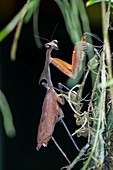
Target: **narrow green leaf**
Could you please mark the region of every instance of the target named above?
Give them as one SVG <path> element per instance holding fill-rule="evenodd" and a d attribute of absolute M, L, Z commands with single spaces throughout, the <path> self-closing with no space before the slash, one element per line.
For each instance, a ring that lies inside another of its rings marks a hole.
<path fill-rule="evenodd" d="M 29 9 L 28 10 L 24 20 L 26 24 L 29 20 L 30 20 L 34 12 L 36 11 L 37 7 L 39 7 L 40 3 L 41 0 L 34 0 L 30 1 Z M 38 15 L 38 14 L 37 13 L 37 15 Z"/>
<path fill-rule="evenodd" d="M 36 7 L 38 7 L 36 5 L 36 1 L 39 6 L 39 4 L 40 0 L 36 0 L 34 1 L 28 1 L 17 14 L 8 24 L 7 26 L 0 31 L 0 42 L 6 38 L 13 30 L 21 19 L 22 18 L 26 15 L 27 16 L 26 12 L 27 13 L 29 13 L 30 10 L 32 10 L 32 15 L 33 13 L 34 8 L 33 5 Z M 27 17 L 27 20 L 31 19 L 29 18 L 31 17 Z"/>
<path fill-rule="evenodd" d="M 12 137 L 15 136 L 16 132 L 14 127 L 12 115 L 10 108 L 5 96 L 1 90 L 0 91 L 0 109 L 2 113 L 3 117 L 3 120 L 4 128 L 8 137 Z"/>
<path fill-rule="evenodd" d="M 2 28 L 4 29 L 0 31 L 0 42 L 6 38 L 13 30 L 15 28 L 21 17 L 21 14 L 23 7 L 17 14 L 9 23 L 5 28 Z"/>
<path fill-rule="evenodd" d="M 103 0 L 90 0 L 86 2 L 86 5 L 87 7 L 96 3 L 98 3 L 102 1 Z M 111 0 L 111 7 L 113 7 L 113 0 Z M 107 2 L 110 0 L 105 0 Z"/>
<path fill-rule="evenodd" d="M 11 59 L 13 62 L 16 58 L 16 53 L 18 42 L 18 41 L 21 31 L 23 23 L 23 20 L 26 13 L 28 9 L 28 4 L 25 4 L 21 13 L 21 17 L 19 22 L 18 23 L 14 37 L 13 42 L 11 49 Z"/>
<path fill-rule="evenodd" d="M 96 3 L 98 3 L 102 1 L 100 0 L 90 0 L 86 2 L 86 5 L 87 7 Z"/>

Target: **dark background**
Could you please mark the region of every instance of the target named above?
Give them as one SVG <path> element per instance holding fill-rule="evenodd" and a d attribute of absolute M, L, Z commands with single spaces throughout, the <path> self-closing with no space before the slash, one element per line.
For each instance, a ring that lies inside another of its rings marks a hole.
<path fill-rule="evenodd" d="M 10 59 L 10 53 L 11 45 L 13 41 L 15 30 L 1 43 L 0 58 L 1 62 L 0 64 L 1 84 L 1 88 L 6 96 L 13 114 L 14 122 L 16 130 L 16 136 L 13 138 L 8 138 L 5 133 L 4 128 L 3 128 L 1 136 L 1 140 L 3 141 L 3 170 L 49 170 L 57 170 L 64 166 L 68 164 L 51 140 L 50 141 L 47 148 L 42 148 L 37 153 L 36 148 L 36 144 L 37 130 L 41 113 L 42 105 L 44 97 L 46 91 L 43 86 L 39 86 L 38 81 L 42 70 L 44 66 L 46 49 L 45 50 L 44 44 L 47 42 L 42 39 L 43 49 L 38 49 L 35 42 L 34 38 L 32 22 L 32 17 L 29 23 L 23 25 L 21 34 L 17 50 L 17 56 L 16 61 L 12 62 Z M 62 15 L 56 3 L 51 0 L 42 0 L 40 5 L 39 20 L 39 32 L 40 36 L 46 38 L 50 40 L 56 24 L 57 22 L 58 24 L 57 28 L 53 36 L 53 39 L 57 39 L 59 43 L 59 51 L 53 52 L 53 56 L 61 58 L 71 63 L 71 57 L 73 46 L 67 33 Z M 2 0 L 0 2 L 0 29 L 2 29 L 15 15 L 23 5 L 26 1 L 12 0 L 8 1 Z M 58 123 L 55 128 L 54 134 L 55 138 L 66 153 L 69 158 L 72 161 L 78 153 L 72 144 L 67 135 L 62 125 Z M 87 9 L 88 14 L 92 31 L 94 33 L 101 36 L 101 16 L 100 5 L 97 4 Z M 57 69 L 51 65 L 51 71 L 53 84 L 57 87 L 58 82 L 66 83 L 67 77 Z M 66 105 L 63 109 L 66 116 L 65 120 L 68 127 L 73 132 L 75 128 L 75 122 L 74 122 L 71 109 Z M 85 138 L 78 139 L 75 137 L 76 142 L 80 148 L 85 144 Z M 75 169 L 79 169 L 81 163 L 78 163 L 78 168 L 76 165 Z"/>

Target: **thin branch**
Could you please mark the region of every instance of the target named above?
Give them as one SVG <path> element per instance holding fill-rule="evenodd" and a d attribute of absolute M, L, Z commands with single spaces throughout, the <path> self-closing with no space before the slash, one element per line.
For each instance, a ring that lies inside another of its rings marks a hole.
<path fill-rule="evenodd" d="M 60 169 L 64 169 L 65 167 L 66 170 L 70 170 L 76 165 L 79 160 L 80 162 L 80 159 L 84 154 L 89 147 L 90 146 L 88 142 L 81 150 L 78 155 L 72 162 L 70 165 L 62 168 Z"/>

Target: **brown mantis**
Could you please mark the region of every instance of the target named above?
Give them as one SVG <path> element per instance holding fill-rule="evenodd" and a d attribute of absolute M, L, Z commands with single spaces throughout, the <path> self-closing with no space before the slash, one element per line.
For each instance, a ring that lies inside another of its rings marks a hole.
<path fill-rule="evenodd" d="M 76 46 L 75 44 L 74 50 L 72 54 L 72 64 L 68 64 L 68 63 L 57 58 L 52 58 L 51 54 L 52 52 L 52 50 L 58 50 L 58 41 L 56 40 L 54 40 L 50 42 L 45 44 L 46 49 L 47 47 L 46 56 L 45 65 L 39 80 L 39 84 L 42 80 L 46 80 L 47 83 L 43 83 L 47 90 L 43 104 L 42 111 L 42 113 L 39 126 L 38 128 L 37 143 L 37 150 L 39 150 L 41 146 L 47 146 L 48 143 L 51 137 L 53 140 L 55 144 L 56 142 L 52 136 L 53 134 L 55 125 L 59 118 L 64 126 L 74 145 L 78 151 L 80 151 L 78 147 L 72 137 L 65 123 L 62 118 L 64 117 L 64 114 L 62 110 L 59 105 L 59 102 L 62 106 L 64 104 L 63 101 L 63 100 L 56 92 L 51 80 L 50 67 L 50 63 L 52 63 L 54 65 L 63 72 L 63 73 L 72 78 L 75 78 L 78 74 L 81 69 L 82 65 L 82 62 L 86 52 L 85 53 L 86 45 L 88 46 L 95 47 L 88 43 L 86 41 L 86 35 L 84 34 L 81 41 Z M 70 162 L 68 158 L 65 155 L 63 151 L 61 151 L 67 160 L 69 162 Z M 79 49 L 78 47 L 79 45 Z"/>
<path fill-rule="evenodd" d="M 53 49 L 58 49 L 57 45 L 57 41 L 55 40 L 49 43 L 45 44 L 46 49 L 47 47 L 46 58 L 45 65 L 40 78 L 39 83 L 44 79 L 45 81 L 46 79 L 47 84 L 43 83 L 43 84 L 47 89 L 46 95 L 44 100 L 42 109 L 42 113 L 38 130 L 37 141 L 37 150 L 39 150 L 42 145 L 45 146 L 47 146 L 48 141 L 49 141 L 51 137 L 55 143 L 56 143 L 53 137 L 52 136 L 56 122 L 59 120 L 61 121 L 65 128 L 73 143 L 77 150 L 79 150 L 79 149 L 75 142 L 62 118 L 64 117 L 64 114 L 62 110 L 59 106 L 58 103 L 63 104 L 63 101 L 61 97 L 59 97 L 54 89 L 51 79 L 50 68 L 49 66 L 51 58 L 51 53 Z M 64 154 L 62 150 L 61 152 L 63 153 L 64 156 Z M 64 157 L 68 160 L 66 157 L 66 156 Z M 59 149 L 61 150 L 61 148 Z"/>
<path fill-rule="evenodd" d="M 53 49 L 58 49 L 57 45 L 57 41 L 55 40 L 45 45 L 47 49 L 46 55 L 46 59 L 44 68 L 40 78 L 39 83 L 40 83 L 42 79 L 46 80 L 47 84 L 43 83 L 43 84 L 47 89 L 46 95 L 43 104 L 42 113 L 39 126 L 38 128 L 37 143 L 37 149 L 38 151 L 43 144 L 44 147 L 47 146 L 49 140 L 50 140 L 51 137 L 53 141 L 57 147 L 63 155 L 68 162 L 69 164 L 70 162 L 66 155 L 57 143 L 53 136 L 52 136 L 56 122 L 60 119 L 65 128 L 73 143 L 77 150 L 79 150 L 79 149 L 69 131 L 65 123 L 62 118 L 64 117 L 64 114 L 62 110 L 59 106 L 58 103 L 63 104 L 63 101 L 61 97 L 59 97 L 54 89 L 51 79 L 50 68 L 49 66 L 50 62 L 51 53 Z"/>
<path fill-rule="evenodd" d="M 62 98 L 58 97 L 57 94 L 54 89 L 53 86 L 51 79 L 50 70 L 49 66 L 50 62 L 51 51 L 54 49 L 57 49 L 57 40 L 56 42 L 55 40 L 50 43 L 48 43 L 45 45 L 47 49 L 46 56 L 45 66 L 42 73 L 40 78 L 39 83 L 44 79 L 47 81 L 47 90 L 43 105 L 42 112 L 42 113 L 38 130 L 37 143 L 38 143 L 37 148 L 38 150 L 42 145 L 45 146 L 46 146 L 53 133 L 54 128 L 56 120 L 56 119 L 58 116 L 62 116 L 64 115 L 62 110 L 61 109 L 58 104 L 58 102 L 62 104 L 63 104 Z"/>

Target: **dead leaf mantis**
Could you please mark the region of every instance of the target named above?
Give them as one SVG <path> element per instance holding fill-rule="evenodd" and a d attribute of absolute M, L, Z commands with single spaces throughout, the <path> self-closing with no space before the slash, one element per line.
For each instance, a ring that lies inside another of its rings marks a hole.
<path fill-rule="evenodd" d="M 56 40 L 54 40 L 50 42 L 45 44 L 45 46 L 47 49 L 46 56 L 45 65 L 39 80 L 39 84 L 42 80 L 46 80 L 47 84 L 45 85 L 47 89 L 47 90 L 43 104 L 42 111 L 42 113 L 38 130 L 37 141 L 37 150 L 39 150 L 42 145 L 47 147 L 48 141 L 52 138 L 54 142 L 54 138 L 52 136 L 56 122 L 57 122 L 58 117 L 62 118 L 60 119 L 64 126 L 71 139 L 77 150 L 79 150 L 79 148 L 78 148 L 65 124 L 63 121 L 62 117 L 64 117 L 64 114 L 62 110 L 59 106 L 58 103 L 63 104 L 63 102 L 62 98 L 58 95 L 57 94 L 54 88 L 51 80 L 50 67 L 50 63 L 52 63 L 54 65 L 65 74 L 70 77 L 73 78 L 75 78 L 78 74 L 81 69 L 82 65 L 82 62 L 85 55 L 85 49 L 86 45 L 93 47 L 91 44 L 86 42 L 86 34 L 84 34 L 81 41 L 76 46 L 75 44 L 74 50 L 72 54 L 72 64 L 68 64 L 68 63 L 57 58 L 52 58 L 51 53 L 53 49 L 58 50 L 58 41 Z M 68 158 L 65 157 L 69 163 L 69 161 Z M 62 151 L 63 155 L 66 155 L 63 153 Z M 79 45 L 79 49 L 78 47 Z"/>
<path fill-rule="evenodd" d="M 56 119 L 58 116 L 62 116 L 64 115 L 62 110 L 61 109 L 58 104 L 58 102 L 62 104 L 63 104 L 62 99 L 63 98 L 58 97 L 57 94 L 54 89 L 53 86 L 51 79 L 50 69 L 49 67 L 50 61 L 49 59 L 51 55 L 51 51 L 54 49 L 57 49 L 57 41 L 54 40 L 54 41 L 45 45 L 47 49 L 46 55 L 46 59 L 44 68 L 40 78 L 39 83 L 43 80 L 43 79 L 47 81 L 47 90 L 45 98 L 43 104 L 42 113 L 38 130 L 37 143 L 37 149 L 39 149 L 43 144 L 43 146 L 47 146 L 47 144 L 53 133 L 55 124 L 56 123 Z"/>
<path fill-rule="evenodd" d="M 62 118 L 64 117 L 64 114 L 62 110 L 59 106 L 58 103 L 63 104 L 63 101 L 61 97 L 59 97 L 54 89 L 51 79 L 50 68 L 49 66 L 50 62 L 51 53 L 53 49 L 58 49 L 57 42 L 57 40 L 53 40 L 52 42 L 48 43 L 45 44 L 46 49 L 47 47 L 46 58 L 45 65 L 40 78 L 39 80 L 39 84 L 42 80 L 46 80 L 47 84 L 44 85 L 47 89 L 46 95 L 44 100 L 42 109 L 42 113 L 38 130 L 37 141 L 37 150 L 39 150 L 42 145 L 45 146 L 47 146 L 48 142 L 49 141 L 52 136 L 56 122 L 58 121 L 58 117 L 59 117 L 59 121 L 60 119 L 65 128 L 73 143 L 77 150 L 79 150 L 79 149 L 73 139 L 67 127 Z"/>

